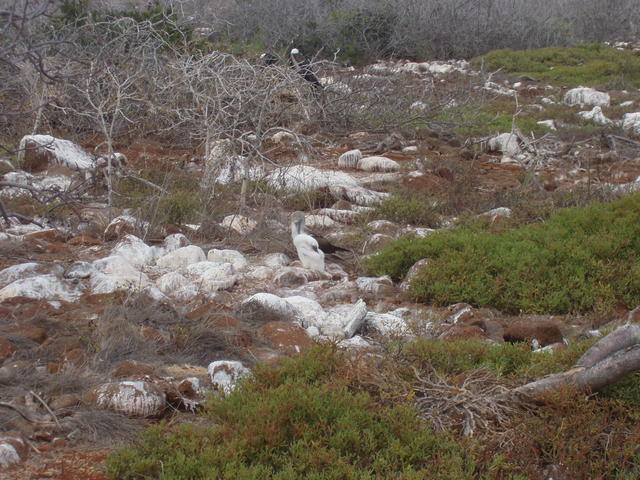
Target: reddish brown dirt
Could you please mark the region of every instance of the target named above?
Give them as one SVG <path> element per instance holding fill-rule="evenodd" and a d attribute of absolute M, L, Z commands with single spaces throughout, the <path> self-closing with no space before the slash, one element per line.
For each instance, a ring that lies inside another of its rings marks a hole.
<path fill-rule="evenodd" d="M 81 449 L 65 448 L 61 450 L 53 448 L 46 444 L 42 446 L 36 446 L 42 453 L 38 453 L 31 451 L 26 461 L 0 473 L 0 480 L 34 480 L 38 479 L 65 480 L 106 480 L 107 478 L 104 473 L 104 462 L 110 451 L 109 449 Z M 44 449 L 49 451 L 41 451 Z"/>

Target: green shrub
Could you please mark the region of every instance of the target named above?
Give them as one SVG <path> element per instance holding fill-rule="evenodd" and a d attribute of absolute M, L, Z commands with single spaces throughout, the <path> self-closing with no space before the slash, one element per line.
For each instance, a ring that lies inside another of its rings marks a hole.
<path fill-rule="evenodd" d="M 431 227 L 438 227 L 441 221 L 437 211 L 437 205 L 429 198 L 425 196 L 419 196 L 414 193 L 407 191 L 397 191 L 387 197 L 377 206 L 372 214 L 375 217 L 399 223 L 418 225 L 423 225 Z"/>
<path fill-rule="evenodd" d="M 418 300 L 439 305 L 465 302 L 480 306 L 491 306 L 510 313 L 548 313 L 557 314 L 608 310 L 618 302 L 631 308 L 640 302 L 640 195 L 635 194 L 608 204 L 600 203 L 584 208 L 564 209 L 553 215 L 543 224 L 527 225 L 499 233 L 492 233 L 476 227 L 465 227 L 450 231 L 437 232 L 423 239 L 402 238 L 367 261 L 369 272 L 378 275 L 390 274 L 395 279 L 401 279 L 414 263 L 423 258 L 431 259 L 429 264 L 412 283 L 412 293 Z"/>
<path fill-rule="evenodd" d="M 487 54 L 472 60 L 473 65 L 479 66 L 484 60 L 485 68 L 490 71 L 500 69 L 504 72 L 514 75 L 528 75 L 538 79 L 575 87 L 580 86 L 605 87 L 609 85 L 615 85 L 619 88 L 640 88 L 640 56 L 637 52 L 617 49 L 599 44 L 582 44 L 572 47 L 553 47 L 525 50 L 514 50 L 508 49 L 492 51 Z"/>
<path fill-rule="evenodd" d="M 472 478 L 473 466 L 462 446 L 456 443 L 447 435 L 433 433 L 419 422 L 413 409 L 402 405 L 378 407 L 367 393 L 351 393 L 342 382 L 333 375 L 344 364 L 339 355 L 328 347 L 321 347 L 295 360 L 286 361 L 281 371 L 266 367 L 257 368 L 253 379 L 244 382 L 241 388 L 225 397 L 211 398 L 208 404 L 208 414 L 212 426 L 200 427 L 189 425 L 176 428 L 163 424 L 148 430 L 134 448 L 122 448 L 107 460 L 107 473 L 110 478 L 121 480 L 139 478 L 183 479 L 333 479 L 456 479 Z"/>

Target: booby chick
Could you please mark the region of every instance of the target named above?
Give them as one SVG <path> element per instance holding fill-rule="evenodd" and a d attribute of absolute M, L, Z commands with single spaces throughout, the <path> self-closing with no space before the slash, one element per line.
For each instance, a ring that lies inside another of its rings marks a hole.
<path fill-rule="evenodd" d="M 305 214 L 300 211 L 292 213 L 291 222 L 291 230 L 293 243 L 296 248 L 300 261 L 304 267 L 319 271 L 324 272 L 325 268 L 325 257 L 324 252 L 320 249 L 317 241 L 310 235 L 306 233 L 304 228 L 305 220 Z"/>

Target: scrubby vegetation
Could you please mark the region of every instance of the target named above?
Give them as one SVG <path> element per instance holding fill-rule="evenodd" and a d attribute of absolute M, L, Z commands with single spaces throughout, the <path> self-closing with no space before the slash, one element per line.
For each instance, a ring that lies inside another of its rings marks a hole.
<path fill-rule="evenodd" d="M 582 342 L 564 354 L 534 354 L 522 347 L 502 347 L 466 341 L 453 344 L 422 340 L 384 357 L 377 367 L 362 359 L 354 363 L 330 347 L 319 347 L 302 356 L 287 360 L 277 368 L 262 366 L 239 389 L 225 397 L 211 397 L 202 421 L 188 425 L 160 424 L 146 432 L 134 448 L 123 448 L 110 457 L 107 469 L 109 477 L 115 479 L 151 478 L 172 479 L 224 478 L 323 479 L 512 479 L 537 478 L 546 467 L 553 465 L 560 471 L 589 478 L 631 478 L 639 472 L 638 442 L 640 432 L 632 418 L 638 411 L 617 394 L 606 398 L 586 398 L 566 391 L 546 397 L 546 404 L 524 408 L 501 435 L 502 440 L 458 437 L 455 431 L 434 431 L 429 419 L 420 420 L 412 401 L 419 393 L 412 388 L 416 373 L 436 369 L 453 383 L 488 366 L 502 382 L 520 382 L 534 370 L 537 374 L 565 369 L 591 342 Z M 626 444 L 628 448 L 614 450 L 607 437 L 617 445 Z M 627 381 L 637 387 L 639 380 L 635 375 Z M 557 418 L 562 418 L 562 429 L 557 430 Z"/>
<path fill-rule="evenodd" d="M 545 223 L 522 226 L 511 230 L 494 233 L 478 226 L 438 232 L 424 239 L 404 238 L 372 257 L 367 264 L 371 272 L 378 275 L 388 274 L 400 280 L 415 262 L 427 257 L 431 261 L 412 282 L 412 294 L 421 301 L 443 305 L 465 301 L 480 306 L 492 306 L 507 312 L 565 313 L 569 312 L 606 311 L 619 302 L 628 306 L 637 305 L 640 300 L 640 273 L 637 264 L 640 248 L 638 241 L 640 213 L 640 195 L 636 194 L 608 204 L 594 204 L 586 208 L 567 209 L 553 214 Z"/>
<path fill-rule="evenodd" d="M 588 43 L 566 48 L 552 47 L 523 50 L 506 49 L 493 51 L 476 58 L 472 62 L 476 67 L 482 65 L 491 72 L 499 69 L 514 76 L 529 76 L 539 80 L 547 81 L 571 87 L 583 86 L 616 88 L 620 89 L 640 87 L 640 56 L 637 51 L 621 50 L 601 44 Z"/>

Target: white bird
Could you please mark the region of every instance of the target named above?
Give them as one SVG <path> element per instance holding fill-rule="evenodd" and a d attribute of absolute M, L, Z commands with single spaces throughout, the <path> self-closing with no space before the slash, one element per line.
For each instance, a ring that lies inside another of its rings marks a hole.
<path fill-rule="evenodd" d="M 293 243 L 296 248 L 300 261 L 304 267 L 319 271 L 324 272 L 325 268 L 325 257 L 324 253 L 319 247 L 318 241 L 313 237 L 305 232 L 304 226 L 305 222 L 305 214 L 299 211 L 293 213 L 291 219 L 291 230 Z"/>

